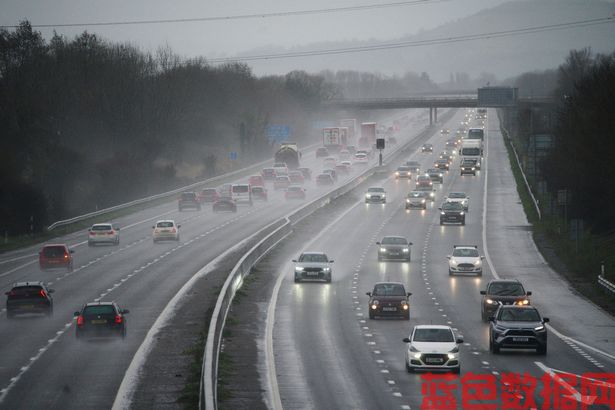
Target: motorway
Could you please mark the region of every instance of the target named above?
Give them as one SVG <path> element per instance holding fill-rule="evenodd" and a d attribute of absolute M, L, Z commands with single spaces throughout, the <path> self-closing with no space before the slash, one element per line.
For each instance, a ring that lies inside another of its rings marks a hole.
<path fill-rule="evenodd" d="M 76 250 L 74 272 L 58 271 L 40 272 L 36 255 L 38 246 L 3 255 L 0 259 L 0 289 L 3 293 L 9 290 L 12 283 L 26 280 L 48 282 L 54 290 L 54 317 L 22 316 L 8 321 L 4 307 L 0 312 L 0 408 L 15 409 L 65 409 L 110 408 L 127 368 L 149 329 L 169 301 L 194 274 L 216 257 L 254 232 L 300 206 L 302 201 L 285 201 L 282 193 L 269 189 L 270 202 L 256 203 L 254 207 L 240 207 L 237 214 L 213 214 L 209 208 L 199 212 L 178 212 L 176 202 L 153 207 L 114 221 L 122 227 L 120 245 L 88 247 L 86 243 L 87 232 L 81 231 L 52 241 L 66 243 Z M 83 304 L 95 300 L 116 300 L 121 307 L 131 310 L 128 316 L 128 337 L 124 340 L 103 340 L 80 343 L 74 337 L 73 312 L 79 310 Z M 174 219 L 181 224 L 181 242 L 152 243 L 151 227 L 157 219 Z M 419 133 L 426 125 L 427 120 L 425 111 L 403 112 L 389 115 L 390 119 L 408 117 L 408 128 L 397 137 L 401 144 Z M 307 183 L 307 200 L 314 199 L 362 171 L 356 168 L 351 175 L 343 177 L 332 188 L 319 188 Z M 312 154 L 302 156 L 302 164 L 311 168 L 316 176 L 323 163 Z"/>
<path fill-rule="evenodd" d="M 354 192 L 355 203 L 338 212 L 318 234 L 306 239 L 298 232 L 284 244 L 283 251 L 264 259 L 262 271 L 268 266 L 278 266 L 276 283 L 270 299 L 270 312 L 258 333 L 264 340 L 257 359 L 264 403 L 271 408 L 298 409 L 419 409 L 424 399 L 421 374 L 407 374 L 404 364 L 405 338 L 415 324 L 449 324 L 464 341 L 461 350 L 462 377 L 471 373 L 489 376 L 498 386 L 492 397 L 481 397 L 473 403 L 498 404 L 507 373 L 527 374 L 538 379 L 538 387 L 533 393 L 516 395 L 530 408 L 562 408 L 566 403 L 544 399 L 539 379 L 547 373 L 562 376 L 615 372 L 615 320 L 578 295 L 539 258 L 519 201 L 495 111 L 489 110 L 486 137 L 485 163 L 477 176 L 459 176 L 458 160 L 437 189 L 436 200 L 426 211 L 403 209 L 404 197 L 415 181 L 396 180 L 389 174 L 370 184 L 387 190 L 387 205 L 365 204 L 361 192 Z M 551 317 L 548 335 L 548 353 L 545 357 L 529 351 L 504 351 L 497 356 L 488 351 L 488 324 L 480 320 L 481 291 L 490 279 L 501 278 L 519 278 L 533 294 L 532 301 L 544 317 Z M 368 320 L 367 293 L 377 281 L 400 281 L 414 294 L 410 297 L 410 320 Z M 333 283 L 293 283 L 292 262 L 301 251 L 323 251 L 333 260 Z M 478 245 L 480 253 L 487 256 L 483 276 L 448 276 L 446 255 L 450 255 L 454 244 Z M 440 226 L 438 206 L 444 196 L 450 191 L 464 191 L 471 197 L 465 226 L 453 225 Z M 377 243 L 384 235 L 402 235 L 412 242 L 412 262 L 377 262 Z M 593 385 L 588 378 L 554 384 L 556 401 L 563 396 L 571 404 L 594 403 L 590 408 L 613 408 L 608 405 L 600 405 L 597 393 L 582 395 L 575 383 Z M 425 169 L 431 166 L 435 155 L 443 149 L 447 138 L 437 134 L 429 140 L 434 146 L 434 155 L 415 151 L 406 158 L 419 160 Z M 448 408 L 469 408 L 460 385 L 453 393 L 457 403 Z M 460 111 L 444 127 L 455 130 L 463 116 Z M 615 385 L 610 384 L 611 395 L 615 395 Z M 234 338 L 243 342 L 240 334 Z"/>

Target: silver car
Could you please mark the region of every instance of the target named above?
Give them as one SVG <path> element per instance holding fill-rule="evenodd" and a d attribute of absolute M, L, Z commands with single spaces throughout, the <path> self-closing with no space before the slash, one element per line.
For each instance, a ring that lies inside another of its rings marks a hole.
<path fill-rule="evenodd" d="M 326 254 L 321 252 L 303 252 L 297 260 L 292 260 L 295 264 L 294 273 L 294 280 L 296 284 L 304 280 L 321 280 L 330 283 L 332 279 L 332 270 L 330 265 L 335 261 L 329 260 Z"/>
<path fill-rule="evenodd" d="M 119 245 L 120 237 L 119 230 L 121 229 L 109 223 L 93 224 L 88 230 L 88 246 L 93 246 L 100 243 L 110 243 L 114 245 Z"/>

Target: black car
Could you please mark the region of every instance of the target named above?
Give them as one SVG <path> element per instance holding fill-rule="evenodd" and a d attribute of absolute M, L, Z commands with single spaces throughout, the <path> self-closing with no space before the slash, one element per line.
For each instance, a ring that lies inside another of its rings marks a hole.
<path fill-rule="evenodd" d="M 520 349 L 536 349 L 537 353 L 543 355 L 547 353 L 547 331 L 545 325 L 550 320 L 547 318 L 542 318 L 536 308 L 531 306 L 500 305 L 494 316 L 490 317 L 489 344 L 490 350 L 495 354 L 499 353 L 501 348 Z"/>
<path fill-rule="evenodd" d="M 442 170 L 435 168 L 430 168 L 426 172 L 434 183 L 443 183 L 443 178 L 444 174 L 443 174 Z"/>
<path fill-rule="evenodd" d="M 379 242 L 375 244 L 379 245 L 378 252 L 378 261 L 389 260 L 398 260 L 411 261 L 411 255 L 410 246 L 413 244 L 405 238 L 400 236 L 386 236 Z"/>
<path fill-rule="evenodd" d="M 444 202 L 440 208 L 437 208 L 441 211 L 440 214 L 440 225 L 444 225 L 444 223 L 460 223 L 461 225 L 465 225 L 465 215 L 464 208 L 462 204 L 458 202 Z"/>
<path fill-rule="evenodd" d="M 126 334 L 126 320 L 125 315 L 130 312 L 126 309 L 122 309 L 114 302 L 93 302 L 83 306 L 81 310 L 74 313 L 76 320 L 76 338 L 91 337 L 117 336 L 125 338 Z"/>
<path fill-rule="evenodd" d="M 442 170 L 446 170 L 448 171 L 450 167 L 449 161 L 446 159 L 439 159 L 435 161 L 434 166 L 436 168 Z"/>
<path fill-rule="evenodd" d="M 481 313 L 482 320 L 486 321 L 493 315 L 500 305 L 516 305 L 523 306 L 531 304 L 530 297 L 533 292 L 525 290 L 523 286 L 518 280 L 510 279 L 499 279 L 490 281 L 487 285 L 486 289 L 479 292 L 482 296 Z"/>
<path fill-rule="evenodd" d="M 370 297 L 368 307 L 370 320 L 378 317 L 400 317 L 409 321 L 410 308 L 409 303 L 410 292 L 406 292 L 404 284 L 396 282 L 381 282 L 375 284 L 372 292 L 367 292 L 366 295 Z"/>
<path fill-rule="evenodd" d="M 433 151 L 433 145 L 431 144 L 424 144 L 421 149 L 422 154 L 423 153 L 428 153 L 426 152 L 432 153 Z"/>
<path fill-rule="evenodd" d="M 220 197 L 212 206 L 213 213 L 214 212 L 237 212 L 237 206 L 235 202 L 232 198 L 228 197 Z"/>
<path fill-rule="evenodd" d="M 476 162 L 471 160 L 464 160 L 461 162 L 460 169 L 460 175 L 468 174 L 475 175 L 476 175 Z"/>
<path fill-rule="evenodd" d="M 11 319 L 17 314 L 43 313 L 49 316 L 53 316 L 53 299 L 50 294 L 54 292 L 54 289 L 50 289 L 42 282 L 37 281 L 35 282 L 21 282 L 13 284 L 11 290 L 5 293 L 7 297 L 6 306 L 7 318 Z"/>
<path fill-rule="evenodd" d="M 181 194 L 181 195 L 178 201 L 178 207 L 179 211 L 183 211 L 185 209 L 192 209 L 201 210 L 201 204 L 198 195 L 194 192 L 185 192 Z"/>

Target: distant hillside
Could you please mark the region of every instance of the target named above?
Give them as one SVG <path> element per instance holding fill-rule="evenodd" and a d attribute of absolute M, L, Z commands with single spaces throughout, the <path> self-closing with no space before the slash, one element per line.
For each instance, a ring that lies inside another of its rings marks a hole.
<path fill-rule="evenodd" d="M 318 72 L 325 69 L 333 70 L 348 69 L 363 71 L 376 71 L 387 74 L 401 74 L 407 71 L 426 72 L 434 79 L 439 82 L 448 80 L 451 73 L 466 72 L 474 77 L 483 72 L 493 73 L 501 79 L 527 71 L 557 67 L 561 63 L 570 50 L 591 46 L 594 51 L 610 53 L 615 49 L 615 22 L 604 25 L 492 39 L 487 39 L 449 44 L 403 48 L 373 52 L 249 62 L 257 74 L 270 73 L 282 73 L 297 69 Z M 385 42 L 412 41 L 490 32 L 561 23 L 615 15 L 615 4 L 598 0 L 530 0 L 526 1 L 512 1 L 422 33 Z M 271 48 L 246 51 L 243 55 L 364 46 L 381 43 L 356 41 L 312 44 L 291 49 Z"/>

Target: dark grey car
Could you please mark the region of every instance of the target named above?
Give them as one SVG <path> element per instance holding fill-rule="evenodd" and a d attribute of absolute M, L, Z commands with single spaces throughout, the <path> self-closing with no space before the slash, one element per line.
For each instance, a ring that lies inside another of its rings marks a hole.
<path fill-rule="evenodd" d="M 378 261 L 389 260 L 394 260 L 411 261 L 411 255 L 410 246 L 413 244 L 405 238 L 400 236 L 386 236 L 376 245 L 379 245 L 378 252 Z"/>
<path fill-rule="evenodd" d="M 536 349 L 538 354 L 543 355 L 547 354 L 547 331 L 545 325 L 550 320 L 547 318 L 542 318 L 537 309 L 531 306 L 507 306 L 501 305 L 496 312 L 494 316 L 490 317 L 489 344 L 490 351 L 495 354 L 499 353 L 501 348 L 518 349 Z"/>

